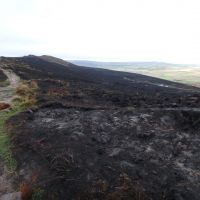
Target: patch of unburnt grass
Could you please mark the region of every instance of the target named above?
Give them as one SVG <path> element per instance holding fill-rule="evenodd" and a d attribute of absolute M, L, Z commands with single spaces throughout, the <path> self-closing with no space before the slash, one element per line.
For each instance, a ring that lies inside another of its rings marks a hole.
<path fill-rule="evenodd" d="M 19 105 L 15 105 L 11 110 L 7 111 L 1 111 L 0 114 L 0 156 L 4 161 L 7 167 L 10 171 L 14 171 L 16 167 L 16 162 L 13 158 L 12 156 L 10 140 L 9 135 L 6 130 L 6 129 L 5 125 L 7 120 L 11 117 L 22 111 L 24 109 Z"/>
<path fill-rule="evenodd" d="M 19 86 L 17 87 L 16 91 L 16 95 L 18 95 L 14 98 L 14 102 L 16 103 L 19 103 L 21 106 L 26 107 L 32 106 L 36 104 L 36 91 L 38 90 L 38 86 L 36 81 L 32 80 L 30 81 L 25 81 L 21 82 Z"/>
<path fill-rule="evenodd" d="M 31 198 L 31 200 L 43 200 L 45 195 L 44 196 L 45 191 L 44 190 L 40 188 L 36 188 L 33 192 Z"/>
<path fill-rule="evenodd" d="M 16 97 L 13 101 L 11 108 L 8 110 L 4 110 L 0 111 L 0 156 L 3 160 L 8 169 L 13 173 L 16 168 L 16 162 L 13 157 L 12 155 L 11 148 L 10 137 L 8 132 L 6 128 L 6 121 L 11 117 L 16 115 L 21 112 L 22 112 L 27 109 L 27 108 L 36 104 L 36 100 L 35 95 L 37 88 L 37 83 L 35 82 L 30 81 L 28 82 L 24 82 L 20 84 L 16 91 L 17 96 Z"/>

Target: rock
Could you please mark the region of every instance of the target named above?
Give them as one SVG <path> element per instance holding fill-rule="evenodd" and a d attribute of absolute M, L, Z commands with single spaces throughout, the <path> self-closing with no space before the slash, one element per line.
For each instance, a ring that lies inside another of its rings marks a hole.
<path fill-rule="evenodd" d="M 116 148 L 112 149 L 112 150 L 109 155 L 111 157 L 118 155 L 122 150 L 121 148 Z"/>
<path fill-rule="evenodd" d="M 9 193 L 4 195 L 0 197 L 0 200 L 22 200 L 21 196 L 21 192 L 12 192 L 14 193 Z"/>

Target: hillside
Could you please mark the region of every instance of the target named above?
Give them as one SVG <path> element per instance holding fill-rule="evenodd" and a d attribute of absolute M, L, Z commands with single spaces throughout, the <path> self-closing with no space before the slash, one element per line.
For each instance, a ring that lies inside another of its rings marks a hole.
<path fill-rule="evenodd" d="M 11 108 L 0 110 L 0 137 L 6 138 L 5 142 L 0 142 L 0 188 L 3 183 L 11 184 L 12 188 L 0 191 L 0 199 L 6 195 L 13 194 L 21 195 L 23 200 L 29 199 L 46 200 L 196 200 L 200 200 L 200 173 L 199 169 L 200 157 L 200 89 L 192 86 L 134 73 L 122 72 L 96 68 L 83 67 L 49 56 L 30 56 L 11 58 L 1 57 L 0 62 L 0 82 L 5 81 L 5 72 L 9 72 L 16 77 L 20 77 L 20 82 L 16 82 L 14 89 L 13 100 L 10 104 Z M 12 178 L 3 169 L 3 165 L 13 171 Z M 8 77 L 10 82 L 10 86 L 2 86 L 0 89 L 12 86 L 12 78 Z M 1 98 L 0 104 L 6 103 Z"/>

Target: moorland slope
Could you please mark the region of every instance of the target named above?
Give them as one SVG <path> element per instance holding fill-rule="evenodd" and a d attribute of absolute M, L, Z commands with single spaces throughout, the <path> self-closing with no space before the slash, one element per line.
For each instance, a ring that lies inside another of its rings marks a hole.
<path fill-rule="evenodd" d="M 10 140 L 12 153 L 17 163 L 17 176 L 14 184 L 18 185 L 24 199 L 32 199 L 65 200 L 160 200 L 200 200 L 200 170 L 199 166 L 200 160 L 200 88 L 138 74 L 77 66 L 68 62 L 46 56 L 26 56 L 17 58 L 1 58 L 0 67 L 10 71 L 20 78 L 23 86 L 16 88 L 16 94 L 22 98 L 26 98 L 26 109 L 7 120 L 6 125 Z M 19 97 L 15 102 L 20 101 Z"/>

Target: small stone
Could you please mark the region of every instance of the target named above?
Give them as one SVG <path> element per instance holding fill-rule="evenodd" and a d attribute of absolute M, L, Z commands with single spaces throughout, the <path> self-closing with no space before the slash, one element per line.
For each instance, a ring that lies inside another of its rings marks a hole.
<path fill-rule="evenodd" d="M 109 155 L 111 157 L 116 156 L 123 150 L 120 148 L 116 148 L 112 149 L 112 150 Z"/>

